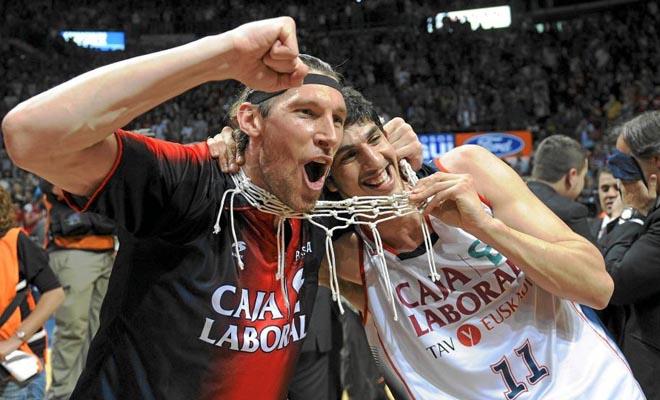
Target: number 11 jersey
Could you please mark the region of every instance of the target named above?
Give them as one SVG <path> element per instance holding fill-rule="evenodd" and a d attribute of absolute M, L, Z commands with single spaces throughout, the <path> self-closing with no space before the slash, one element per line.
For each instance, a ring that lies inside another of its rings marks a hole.
<path fill-rule="evenodd" d="M 434 259 L 440 279 L 431 280 L 427 257 L 423 246 L 417 251 L 400 255 L 386 249 L 385 254 L 397 316 L 396 320 L 389 299 L 387 281 L 379 271 L 376 251 L 369 239 L 362 235 L 360 256 L 367 311 L 371 320 L 367 326 L 371 346 L 376 348 L 382 361 L 411 399 L 438 399 L 479 400 L 492 399 L 515 400 L 622 399 L 633 400 L 645 398 L 624 357 L 599 324 L 589 319 L 580 306 L 571 301 L 554 296 L 526 278 L 525 273 L 498 252 L 461 229 L 449 226 L 431 216 Z"/>

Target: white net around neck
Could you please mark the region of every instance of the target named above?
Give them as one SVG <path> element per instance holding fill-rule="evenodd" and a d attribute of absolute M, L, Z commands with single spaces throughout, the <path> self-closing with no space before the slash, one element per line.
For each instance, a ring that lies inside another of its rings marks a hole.
<path fill-rule="evenodd" d="M 387 292 L 396 320 L 397 314 L 392 286 L 387 267 L 382 240 L 377 225 L 383 222 L 415 213 L 419 216 L 428 260 L 431 279 L 435 281 L 438 276 L 432 252 L 432 241 L 429 230 L 423 215 L 423 207 L 418 208 L 409 202 L 409 192 L 387 196 L 357 196 L 338 201 L 318 201 L 314 209 L 307 213 L 296 212 L 279 200 L 276 196 L 253 184 L 242 169 L 236 174 L 231 175 L 235 188 L 226 190 L 223 195 L 213 232 L 217 234 L 221 231 L 220 224 L 226 199 L 230 195 L 229 217 L 235 256 L 240 269 L 244 270 L 244 264 L 239 255 L 237 238 L 234 221 L 234 199 L 237 194 L 242 195 L 249 204 L 263 212 L 279 216 L 277 227 L 278 266 L 276 276 L 279 281 L 287 309 L 290 309 L 284 271 L 285 265 L 285 233 L 284 224 L 286 219 L 300 219 L 308 221 L 326 232 L 325 246 L 330 275 L 330 286 L 333 298 L 337 302 L 339 309 L 343 314 L 343 307 L 339 297 L 340 291 L 336 268 L 336 260 L 332 239 L 335 231 L 352 226 L 362 225 L 370 229 L 376 254 L 378 270 L 385 282 Z M 417 183 L 417 176 L 405 160 L 400 160 L 400 167 L 409 183 L 413 186 Z M 325 226 L 318 220 L 322 218 L 333 218 L 340 223 L 331 228 Z"/>

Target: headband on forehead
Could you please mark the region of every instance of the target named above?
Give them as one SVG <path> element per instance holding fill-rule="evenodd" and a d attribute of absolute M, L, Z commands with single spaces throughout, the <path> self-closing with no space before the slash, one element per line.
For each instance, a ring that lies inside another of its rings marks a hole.
<path fill-rule="evenodd" d="M 320 74 L 316 74 L 310 73 L 303 79 L 303 84 L 318 84 L 328 86 L 333 88 L 341 92 L 342 85 L 336 80 L 328 76 Z M 248 94 L 246 101 L 254 104 L 258 104 L 271 98 L 279 95 L 285 92 L 286 90 L 275 92 L 271 92 L 273 93 L 258 91 L 254 91 Z"/>

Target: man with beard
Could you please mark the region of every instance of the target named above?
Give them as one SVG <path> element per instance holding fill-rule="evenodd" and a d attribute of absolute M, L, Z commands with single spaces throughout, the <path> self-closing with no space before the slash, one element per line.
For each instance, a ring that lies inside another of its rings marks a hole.
<path fill-rule="evenodd" d="M 379 241 L 362 225 L 335 241 L 336 266 L 341 292 L 361 311 L 369 339 L 386 368 L 387 381 L 410 398 L 433 399 L 441 397 L 454 399 L 515 398 L 569 398 L 644 399 L 626 361 L 602 329 L 588 320 L 578 304 L 605 308 L 613 289 L 598 250 L 584 238 L 573 232 L 532 194 L 514 170 L 483 148 L 467 145 L 453 150 L 434 162 L 441 171 L 420 180 L 414 188 L 401 176 L 397 157 L 372 105 L 357 92 L 345 87 L 344 96 L 348 111 L 344 135 L 326 183 L 328 198 L 353 198 L 357 196 L 385 196 L 410 191 L 410 200 L 426 206 L 423 221 L 429 229 L 436 277 L 431 277 L 420 216 L 414 213 L 377 224 Z M 333 279 L 322 266 L 322 282 Z M 387 274 L 380 264 L 385 259 Z"/>
<path fill-rule="evenodd" d="M 266 202 L 302 213 L 314 207 L 342 133 L 346 111 L 338 77 L 326 63 L 313 57 L 299 58 L 295 26 L 289 17 L 249 23 L 225 33 L 204 38 L 182 46 L 105 66 L 77 77 L 20 104 L 4 118 L 2 127 L 8 152 L 17 165 L 40 176 L 67 191 L 67 200 L 81 211 L 89 210 L 108 216 L 137 240 L 121 250 L 111 277 L 98 332 L 91 345 L 87 363 L 71 399 L 157 398 L 162 399 L 283 399 L 313 306 L 324 232 L 297 219 L 284 222 L 286 254 L 283 272 L 276 275 L 279 263 L 276 230 L 281 217 L 251 206 L 238 197 L 231 215 L 220 206 L 224 194 L 233 188 L 234 182 L 218 168 L 205 143 L 185 146 L 149 138 L 119 129 L 141 114 L 186 90 L 210 81 L 236 79 L 251 88 L 237 108 L 238 124 L 250 139 L 245 151 L 245 171 L 252 185 L 275 195 Z M 222 217 L 214 235 L 213 222 L 217 213 Z"/>

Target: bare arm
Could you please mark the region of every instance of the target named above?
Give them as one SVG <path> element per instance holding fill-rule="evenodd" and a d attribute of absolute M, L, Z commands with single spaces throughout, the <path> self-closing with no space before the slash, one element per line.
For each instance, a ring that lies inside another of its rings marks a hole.
<path fill-rule="evenodd" d="M 87 195 L 92 193 L 111 169 L 118 151 L 116 141 L 110 135 L 136 117 L 163 102 L 191 88 L 212 80 L 237 79 L 254 88 L 273 91 L 301 84 L 307 69 L 297 57 L 298 51 L 293 20 L 289 18 L 278 18 L 244 25 L 232 31 L 204 38 L 179 47 L 115 63 L 86 73 L 21 103 L 8 113 L 1 124 L 9 155 L 17 165 L 45 178 L 51 182 L 74 194 Z"/>
<path fill-rule="evenodd" d="M 462 146 L 447 154 L 442 160 L 443 164 L 451 173 L 439 173 L 420 181 L 412 198 L 417 201 L 436 194 L 430 205 L 432 213 L 446 222 L 459 226 L 499 251 L 522 269 L 537 284 L 552 294 L 600 309 L 607 305 L 613 290 L 613 283 L 605 269 L 603 258 L 598 250 L 585 239 L 573 232 L 539 200 L 532 194 L 519 176 L 502 161 L 483 148 L 475 146 Z M 495 217 L 490 217 L 482 208 L 477 193 L 484 195 L 491 205 Z"/>
<path fill-rule="evenodd" d="M 25 332 L 25 341 L 33 335 L 43 326 L 46 321 L 55 311 L 63 301 L 65 296 L 63 289 L 60 287 L 48 291 L 42 294 L 34 309 L 22 323 L 19 329 Z M 8 354 L 17 349 L 22 344 L 22 340 L 16 337 L 16 335 L 12 335 L 9 339 L 0 342 L 0 357 L 4 358 Z"/>

